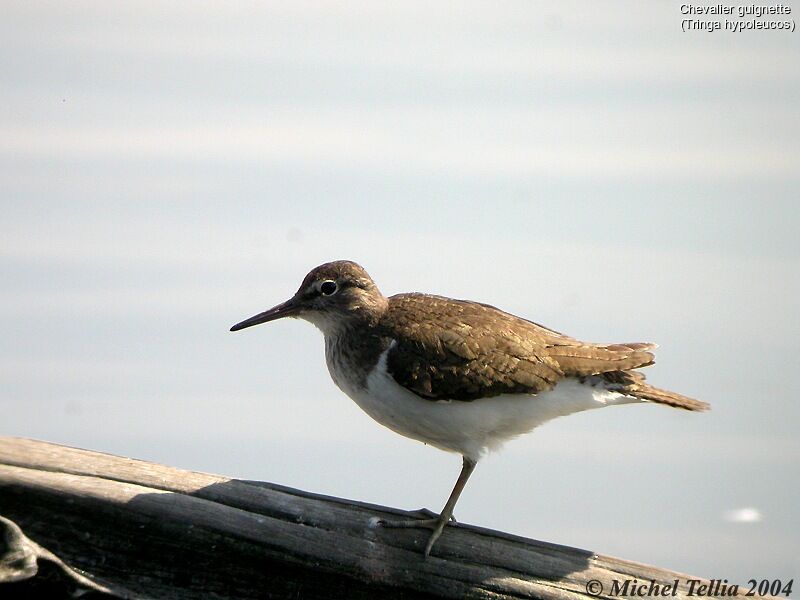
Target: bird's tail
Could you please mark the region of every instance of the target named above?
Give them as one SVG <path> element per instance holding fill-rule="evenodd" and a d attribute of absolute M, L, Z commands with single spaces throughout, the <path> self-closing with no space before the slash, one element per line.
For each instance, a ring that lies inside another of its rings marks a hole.
<path fill-rule="evenodd" d="M 710 404 L 677 393 L 655 387 L 645 383 L 640 385 L 636 389 L 632 391 L 632 395 L 646 401 L 650 401 L 666 405 L 677 408 L 693 411 L 706 411 L 710 409 Z"/>
<path fill-rule="evenodd" d="M 691 411 L 706 411 L 710 409 L 710 404 L 674 392 L 658 388 L 646 383 L 644 375 L 637 371 L 620 371 L 613 373 L 605 373 L 601 375 L 614 386 L 613 389 L 645 401 L 653 402 Z"/>

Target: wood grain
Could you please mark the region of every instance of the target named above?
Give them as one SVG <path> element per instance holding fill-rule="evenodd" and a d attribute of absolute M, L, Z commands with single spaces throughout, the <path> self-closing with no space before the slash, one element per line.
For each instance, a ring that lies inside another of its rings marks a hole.
<path fill-rule="evenodd" d="M 587 582 L 596 579 L 608 587 L 613 579 L 635 578 L 666 583 L 687 576 L 590 552 L 461 524 L 448 527 L 428 560 L 421 555 L 428 531 L 385 529 L 375 526 L 375 520 L 412 514 L 398 510 L 304 492 L 269 483 L 243 481 L 32 440 L 0 437 L 0 516 L 0 533 L 6 532 L 6 545 L 0 545 L 0 598 L 27 584 L 34 585 L 42 571 L 48 571 L 47 583 L 59 579 L 63 589 L 91 590 L 88 597 L 185 599 L 192 598 L 478 598 L 485 599 L 534 598 L 553 600 L 585 599 Z M 681 587 L 676 597 L 686 597 L 686 588 Z"/>

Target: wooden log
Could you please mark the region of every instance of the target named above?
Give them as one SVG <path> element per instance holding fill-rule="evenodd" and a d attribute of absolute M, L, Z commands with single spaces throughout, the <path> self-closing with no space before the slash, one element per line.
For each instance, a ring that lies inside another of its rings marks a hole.
<path fill-rule="evenodd" d="M 243 481 L 32 440 L 0 437 L 0 517 L 0 541 L 0 597 L 35 584 L 42 571 L 65 595 L 81 589 L 99 597 L 188 599 L 193 598 L 453 598 L 566 600 L 609 595 L 614 580 L 654 581 L 666 586 L 678 578 L 677 598 L 687 597 L 686 576 L 629 561 L 462 524 L 449 526 L 427 560 L 422 557 L 428 531 L 387 529 L 376 526 L 377 519 L 412 515 L 403 511 L 304 492 L 269 483 Z M 605 592 L 586 591 L 598 581 Z"/>

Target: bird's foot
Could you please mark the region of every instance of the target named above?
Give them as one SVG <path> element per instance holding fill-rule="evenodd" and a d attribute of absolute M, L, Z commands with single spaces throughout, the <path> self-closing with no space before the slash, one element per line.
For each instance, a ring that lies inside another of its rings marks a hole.
<path fill-rule="evenodd" d="M 435 529 L 441 519 L 440 515 L 426 508 L 421 508 L 411 512 L 423 518 L 418 518 L 393 520 L 389 519 L 379 519 L 377 523 L 381 526 L 389 528 L 424 528 Z M 457 523 L 455 517 L 451 515 L 449 521 L 453 523 Z"/>
<path fill-rule="evenodd" d="M 417 519 L 393 520 L 380 519 L 377 525 L 388 528 L 433 528 L 439 523 L 439 518 Z"/>
<path fill-rule="evenodd" d="M 441 535 L 445 526 L 450 522 L 456 523 L 455 517 L 451 516 L 443 518 L 443 515 L 437 515 L 431 511 L 424 508 L 414 512 L 429 518 L 393 520 L 380 519 L 377 525 L 390 528 L 424 528 L 433 529 L 428 539 L 424 552 L 425 557 L 429 557 L 432 547 Z"/>
<path fill-rule="evenodd" d="M 423 507 L 414 511 L 409 511 L 421 517 L 432 518 L 438 518 L 440 514 L 428 509 Z"/>

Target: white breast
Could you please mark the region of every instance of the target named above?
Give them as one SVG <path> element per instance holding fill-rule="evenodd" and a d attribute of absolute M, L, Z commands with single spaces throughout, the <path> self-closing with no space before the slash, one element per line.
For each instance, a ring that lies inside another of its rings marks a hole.
<path fill-rule="evenodd" d="M 328 360 L 328 366 L 335 383 L 376 421 L 402 435 L 477 460 L 491 450 L 499 449 L 503 443 L 554 418 L 585 410 L 618 404 L 641 402 L 639 399 L 568 377 L 558 383 L 553 390 L 536 395 L 520 394 L 509 394 L 469 401 L 436 401 L 424 399 L 400 386 L 387 371 L 386 362 L 390 348 L 383 352 L 378 362 L 367 378 L 366 387 L 358 385 L 344 374 L 337 361 Z"/>

